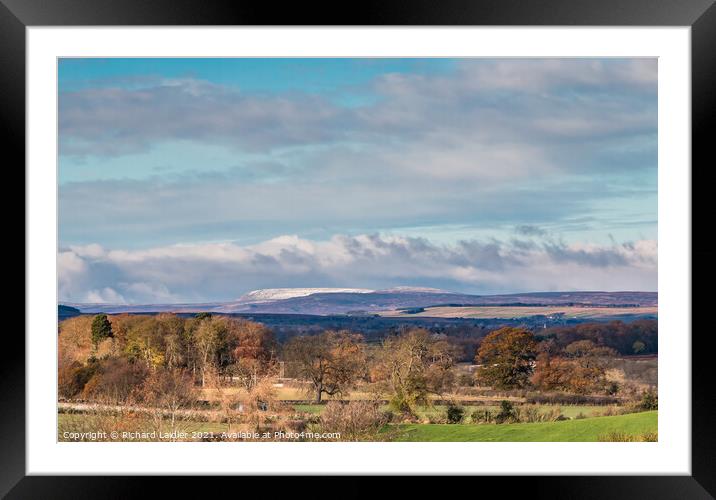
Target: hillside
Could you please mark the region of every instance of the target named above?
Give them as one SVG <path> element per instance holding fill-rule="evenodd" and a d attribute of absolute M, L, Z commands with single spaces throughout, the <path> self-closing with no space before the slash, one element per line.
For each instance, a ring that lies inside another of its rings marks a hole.
<path fill-rule="evenodd" d="M 655 308 L 659 299 L 656 292 L 543 292 L 501 295 L 470 295 L 430 289 L 399 288 L 388 290 L 371 291 L 362 289 L 328 289 L 273 289 L 253 291 L 234 301 L 192 304 L 69 304 L 84 313 L 161 312 L 198 312 L 284 314 L 299 314 L 322 315 L 366 313 L 380 313 L 411 308 L 425 308 L 439 306 L 529 306 L 536 307 L 559 306 L 581 306 L 599 308 L 619 307 L 634 308 L 642 307 Z"/>
<path fill-rule="evenodd" d="M 79 315 L 82 313 L 78 308 L 72 307 L 65 305 L 58 305 L 58 318 L 60 321 L 64 319 Z"/>

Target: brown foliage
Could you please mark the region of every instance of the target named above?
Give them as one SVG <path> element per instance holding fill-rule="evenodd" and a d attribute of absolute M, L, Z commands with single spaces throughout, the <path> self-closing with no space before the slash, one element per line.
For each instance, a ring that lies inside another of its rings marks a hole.
<path fill-rule="evenodd" d="M 380 406 L 377 402 L 367 401 L 352 401 L 347 403 L 337 402 L 329 402 L 321 415 L 321 428 L 323 432 L 335 432 L 340 433 L 340 441 L 377 441 L 382 428 L 388 420 L 384 412 L 380 411 Z"/>
<path fill-rule="evenodd" d="M 531 373 L 533 369 L 532 363 L 536 355 L 537 344 L 532 333 L 520 328 L 505 327 L 492 332 L 484 339 L 478 351 L 476 359 L 477 363 L 481 364 L 477 372 L 479 381 L 500 389 L 522 388 L 528 386 Z"/>
<path fill-rule="evenodd" d="M 564 350 L 565 357 L 552 357 L 546 352 L 539 355 L 532 382 L 537 388 L 547 391 L 564 391 L 578 394 L 603 393 L 617 388 L 616 382 L 608 379 L 606 375 L 607 359 L 615 355 L 615 351 L 611 348 L 599 346 L 588 340 L 583 340 L 569 344 Z"/>
<path fill-rule="evenodd" d="M 91 379 L 87 382 L 82 391 L 82 398 L 109 404 L 125 404 L 130 402 L 134 393 L 144 381 L 148 374 L 146 367 L 140 363 L 134 363 L 123 357 L 110 357 L 97 362 L 97 369 Z"/>

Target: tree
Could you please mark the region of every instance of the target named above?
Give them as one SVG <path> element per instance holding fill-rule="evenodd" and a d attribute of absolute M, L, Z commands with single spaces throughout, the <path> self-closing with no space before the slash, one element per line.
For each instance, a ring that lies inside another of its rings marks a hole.
<path fill-rule="evenodd" d="M 145 380 L 141 390 L 141 396 L 144 402 L 152 407 L 155 424 L 160 431 L 165 418 L 169 417 L 170 432 L 174 433 L 176 429 L 176 422 L 181 410 L 189 408 L 196 400 L 196 396 L 191 378 L 184 369 L 170 369 L 162 368 L 153 371 Z"/>
<path fill-rule="evenodd" d="M 539 355 L 532 380 L 533 384 L 543 390 L 555 390 L 566 391 L 579 394 L 586 394 L 591 392 L 608 393 L 614 394 L 618 389 L 618 385 L 606 379 L 607 358 L 615 355 L 616 351 L 608 347 L 595 345 L 591 340 L 581 340 L 569 344 L 563 351 L 563 356 L 551 356 L 546 351 Z"/>
<path fill-rule="evenodd" d="M 479 380 L 494 387 L 502 389 L 522 388 L 527 386 L 533 370 L 533 363 L 536 357 L 536 350 L 537 344 L 532 333 L 524 329 L 509 327 L 505 327 L 492 332 L 482 341 L 476 357 L 477 364 L 481 364 L 477 372 Z"/>
<path fill-rule="evenodd" d="M 228 356 L 226 371 L 237 380 L 246 390 L 250 390 L 258 383 L 260 379 L 269 375 L 275 373 L 276 363 L 275 357 L 276 345 L 272 332 L 262 324 L 249 321 L 230 319 L 223 357 Z"/>
<path fill-rule="evenodd" d="M 572 380 L 574 369 L 574 363 L 566 358 L 551 356 L 548 352 L 543 352 L 538 355 L 536 364 L 533 375 L 531 380 L 533 385 L 543 391 L 572 391 Z"/>
<path fill-rule="evenodd" d="M 580 340 L 582 341 L 577 341 L 570 344 L 565 347 L 564 352 L 569 358 L 590 359 L 594 359 L 603 357 L 616 355 L 616 351 L 612 348 L 598 345 L 589 340 Z"/>
<path fill-rule="evenodd" d="M 201 387 L 205 386 L 207 372 L 216 366 L 216 357 L 219 346 L 223 336 L 223 329 L 224 325 L 211 316 L 205 316 L 200 322 L 198 327 L 193 335 L 193 346 L 195 353 L 196 363 L 200 371 L 201 383 Z"/>
<path fill-rule="evenodd" d="M 429 404 L 428 394 L 440 394 L 454 382 L 452 370 L 457 350 L 442 338 L 434 336 L 424 329 L 412 329 L 384 340 L 372 372 L 372 379 L 384 382 L 391 395 L 391 406 L 402 413 L 415 414 L 416 406 Z"/>
<path fill-rule="evenodd" d="M 361 336 L 344 331 L 339 332 L 327 331 L 320 334 L 314 335 L 295 337 L 288 342 L 284 350 L 286 360 L 295 364 L 298 370 L 299 376 L 309 381 L 315 395 L 315 401 L 320 403 L 324 394 L 329 396 L 341 394 L 351 387 L 363 372 L 365 368 L 365 354 Z"/>
<path fill-rule="evenodd" d="M 636 340 L 632 345 L 632 349 L 634 354 L 639 354 L 643 352 L 644 351 L 646 347 L 645 343 L 639 340 Z"/>
<path fill-rule="evenodd" d="M 164 347 L 163 358 L 167 368 L 172 369 L 181 365 L 184 361 L 185 344 L 184 331 L 184 322 L 181 318 L 174 314 L 159 314 L 155 319 L 158 332 L 163 341 Z"/>
<path fill-rule="evenodd" d="M 93 319 L 91 328 L 93 345 L 95 349 L 100 342 L 113 336 L 112 330 L 112 326 L 106 314 L 98 314 Z"/>
<path fill-rule="evenodd" d="M 89 359 L 93 352 L 92 331 L 92 324 L 93 318 L 89 316 L 78 316 L 62 321 L 59 326 L 58 347 L 58 358 L 59 366 L 67 365 L 68 366 L 74 363 L 84 364 Z"/>
<path fill-rule="evenodd" d="M 144 362 L 146 367 L 153 370 L 160 366 L 164 365 L 165 360 L 164 353 L 164 338 L 155 317 L 143 316 L 131 324 L 126 333 L 126 338 L 124 348 L 125 354 L 131 359 L 138 359 Z"/>
<path fill-rule="evenodd" d="M 142 384 L 148 374 L 148 370 L 144 364 L 133 362 L 123 356 L 115 356 L 96 361 L 93 377 L 85 385 L 82 392 L 82 398 L 110 404 L 129 404 L 138 386 Z"/>

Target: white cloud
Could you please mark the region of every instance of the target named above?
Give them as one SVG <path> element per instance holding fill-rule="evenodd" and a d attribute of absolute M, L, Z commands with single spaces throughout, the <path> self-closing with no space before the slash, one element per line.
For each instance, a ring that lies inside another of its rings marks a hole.
<path fill-rule="evenodd" d="M 522 239 L 507 243 L 500 241 L 463 241 L 453 245 L 435 244 L 425 239 L 364 234 L 356 236 L 336 235 L 328 240 L 316 241 L 286 235 L 254 245 L 224 243 L 192 245 L 176 245 L 139 250 L 111 250 L 98 248 L 76 247 L 61 253 L 60 279 L 60 299 L 66 301 L 149 303 L 216 300 L 231 300 L 252 289 L 290 287 L 365 287 L 377 289 L 406 284 L 429 286 L 477 293 L 519 291 L 577 290 L 656 290 L 657 252 L 656 242 L 648 240 L 607 246 L 588 244 L 569 245 L 541 236 L 535 239 Z"/>
<path fill-rule="evenodd" d="M 100 290 L 91 290 L 86 293 L 81 301 L 88 303 L 100 303 L 123 304 L 127 303 L 123 296 L 110 287 L 106 287 Z"/>

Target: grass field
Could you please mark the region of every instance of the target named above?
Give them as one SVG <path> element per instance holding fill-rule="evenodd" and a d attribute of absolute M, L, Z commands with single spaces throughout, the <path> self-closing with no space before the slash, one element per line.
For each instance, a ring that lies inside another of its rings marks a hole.
<path fill-rule="evenodd" d="M 573 441 L 577 442 L 598 441 L 599 436 L 612 432 L 617 432 L 636 435 L 648 432 L 657 432 L 657 411 L 616 416 L 587 418 L 583 419 L 551 422 L 512 424 L 403 424 L 391 425 L 390 429 L 397 430 L 397 441 L 435 441 L 458 442 L 479 441 L 526 442 Z M 58 417 L 58 441 L 67 441 L 61 434 L 62 430 L 76 431 L 83 430 L 104 430 L 99 421 L 95 421 L 92 416 L 60 413 Z M 196 421 L 183 421 L 178 424 L 179 429 L 186 432 L 209 432 L 220 433 L 230 430 L 228 424 Z M 146 423 L 137 422 L 137 426 L 130 429 L 134 431 L 147 431 L 151 429 Z M 108 420 L 102 419 L 103 423 L 108 424 Z"/>
<path fill-rule="evenodd" d="M 419 313 L 409 314 L 402 311 L 386 311 L 379 314 L 383 316 L 392 317 L 428 317 L 451 318 L 471 318 L 500 319 L 526 317 L 538 315 L 543 315 L 547 316 L 562 313 L 568 318 L 604 318 L 637 315 L 657 315 L 657 307 L 614 307 L 550 306 L 481 306 L 475 307 L 469 306 L 467 307 L 430 307 Z"/>
<path fill-rule="evenodd" d="M 500 425 L 488 424 L 481 425 L 463 424 L 408 424 L 399 426 L 398 440 L 419 442 L 428 441 L 461 442 L 475 441 L 484 442 L 494 441 L 509 442 L 538 442 L 561 441 L 584 442 L 598 441 L 599 436 L 612 432 L 620 432 L 630 434 L 639 434 L 657 431 L 658 411 L 653 411 L 617 416 L 599 417 L 575 420 L 539 423 L 505 424 Z"/>

